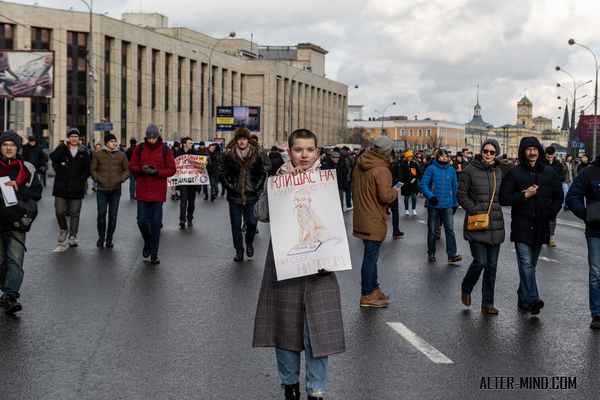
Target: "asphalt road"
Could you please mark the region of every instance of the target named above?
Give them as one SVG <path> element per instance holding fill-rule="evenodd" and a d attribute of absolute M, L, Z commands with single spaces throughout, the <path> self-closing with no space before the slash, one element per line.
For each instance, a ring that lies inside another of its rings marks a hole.
<path fill-rule="evenodd" d="M 135 222 L 136 202 L 129 199 L 127 185 L 123 189 L 114 249 L 97 248 L 95 194 L 88 193 L 83 203 L 78 247 L 56 252 L 58 228 L 54 213 L 50 179 L 39 206 L 40 214 L 26 241 L 25 277 L 21 291 L 23 310 L 15 315 L 0 315 L 0 399 L 283 399 L 273 348 L 251 348 L 254 317 L 269 237 L 269 225 L 260 223 L 253 258 L 235 264 L 226 200 L 221 196 L 213 203 L 198 196 L 194 228 L 178 228 L 179 202 L 168 200 L 164 208 L 164 221 L 159 254 L 161 265 L 153 265 L 141 257 L 142 240 Z M 555 248 L 544 247 L 537 271 L 539 292 L 546 305 L 537 317 L 517 310 L 518 273 L 514 245 L 507 240 L 501 247 L 495 293 L 495 306 L 501 311 L 497 317 L 480 313 L 480 282 L 475 288 L 471 308 L 460 304 L 460 284 L 471 259 L 468 243 L 462 239 L 462 209 L 455 216 L 458 249 L 464 260 L 456 265 L 445 263 L 444 238 L 438 241 L 437 263 L 427 263 L 425 214 L 420 196 L 417 216 L 401 216 L 402 238 L 386 238 L 379 259 L 380 287 L 392 297 L 388 309 L 360 309 L 360 269 L 363 247 L 361 241 L 352 237 L 352 212 L 345 212 L 354 270 L 339 272 L 347 351 L 330 357 L 327 399 L 434 399 L 517 398 L 522 399 L 597 398 L 600 391 L 600 332 L 589 330 L 587 251 L 581 222 L 569 212 L 559 213 Z"/>

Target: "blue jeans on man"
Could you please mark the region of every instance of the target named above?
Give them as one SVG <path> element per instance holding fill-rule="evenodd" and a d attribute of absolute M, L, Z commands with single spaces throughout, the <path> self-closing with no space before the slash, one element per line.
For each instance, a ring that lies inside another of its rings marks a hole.
<path fill-rule="evenodd" d="M 412 210 L 415 210 L 416 208 L 417 197 L 416 193 L 414 193 L 412 194 L 404 197 L 405 212 L 409 210 L 409 199 L 412 199 Z"/>
<path fill-rule="evenodd" d="M 519 271 L 520 283 L 518 291 L 518 300 L 524 302 L 528 305 L 535 300 L 539 299 L 535 273 L 537 262 L 543 245 L 530 246 L 524 243 L 517 242 L 515 245 L 517 260 Z"/>
<path fill-rule="evenodd" d="M 180 185 L 180 214 L 179 218 L 180 222 L 189 221 L 193 221 L 193 216 L 195 209 L 195 204 L 197 185 Z"/>
<path fill-rule="evenodd" d="M 46 171 L 42 171 L 44 172 L 38 172 L 38 179 L 43 186 L 46 186 L 46 180 L 47 176 Z"/>
<path fill-rule="evenodd" d="M 322 397 L 325 391 L 328 374 L 328 356 L 316 358 L 312 356 L 311 346 L 307 323 L 306 312 L 304 314 L 304 324 L 303 339 L 305 355 L 306 372 L 305 379 L 305 384 L 308 395 L 316 397 Z M 276 352 L 279 374 L 282 381 L 282 387 L 286 385 L 292 385 L 299 382 L 300 366 L 300 352 L 283 349 L 276 347 Z"/>
<path fill-rule="evenodd" d="M 244 253 L 244 240 L 242 230 L 242 214 L 244 214 L 247 228 L 246 230 L 245 239 L 246 245 L 252 245 L 254 240 L 257 226 L 257 220 L 254 214 L 254 209 L 255 203 L 245 205 L 229 202 L 229 207 L 230 217 L 234 248 L 236 249 L 236 253 Z"/>
<path fill-rule="evenodd" d="M 428 238 L 427 236 L 428 255 L 436 255 L 436 231 L 439 226 L 440 220 L 443 222 L 446 240 L 446 251 L 449 258 L 456 254 L 457 248 L 453 224 L 453 208 L 451 207 L 441 209 L 439 208 L 428 207 L 428 219 L 427 223 L 428 227 Z"/>
<path fill-rule="evenodd" d="M 137 201 L 137 223 L 145 243 L 149 245 L 151 255 L 157 255 L 158 253 L 161 227 L 163 216 L 163 202 L 153 202 Z"/>
<path fill-rule="evenodd" d="M 483 269 L 482 292 L 482 307 L 494 305 L 494 291 L 498 258 L 500 249 L 500 244 L 492 245 L 474 242 L 469 242 L 471 252 L 473 259 L 463 280 L 462 284 L 462 288 L 465 293 L 470 294 L 478 280 Z"/>
<path fill-rule="evenodd" d="M 586 237 L 588 249 L 589 277 L 589 299 L 590 309 L 592 317 L 600 314 L 600 237 L 590 237 Z"/>
<path fill-rule="evenodd" d="M 0 290 L 6 295 L 12 296 L 16 299 L 20 298 L 19 290 L 22 284 L 24 273 L 23 268 L 24 254 L 25 252 L 24 245 L 26 237 L 26 232 L 15 232 L 5 235 L 0 235 Z"/>
<path fill-rule="evenodd" d="M 365 296 L 369 295 L 375 290 L 379 289 L 377 269 L 377 263 L 382 242 L 380 241 L 372 241 L 363 239 L 364 249 L 363 261 L 361 267 L 361 296 Z"/>
<path fill-rule="evenodd" d="M 121 189 L 113 190 L 105 190 L 98 188 L 96 197 L 97 199 L 97 207 L 98 211 L 97 220 L 98 238 L 106 238 L 107 242 L 112 242 L 117 220 L 117 216 L 121 194 Z M 107 209 L 108 207 L 108 231 L 106 221 Z"/>
<path fill-rule="evenodd" d="M 136 179 L 137 179 L 136 175 L 132 173 L 129 178 L 129 187 L 130 199 L 134 199 L 136 194 Z"/>

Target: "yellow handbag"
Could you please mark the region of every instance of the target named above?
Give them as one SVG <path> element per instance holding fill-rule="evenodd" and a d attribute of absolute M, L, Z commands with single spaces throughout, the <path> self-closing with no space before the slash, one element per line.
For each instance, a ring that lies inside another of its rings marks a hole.
<path fill-rule="evenodd" d="M 493 200 L 495 194 L 496 184 L 496 173 L 494 170 L 494 188 L 492 196 L 490 200 L 490 203 L 488 211 L 486 214 L 480 214 L 472 215 L 468 216 L 467 225 L 467 229 L 475 231 L 476 230 L 485 230 L 489 229 L 489 213 L 490 213 Z"/>

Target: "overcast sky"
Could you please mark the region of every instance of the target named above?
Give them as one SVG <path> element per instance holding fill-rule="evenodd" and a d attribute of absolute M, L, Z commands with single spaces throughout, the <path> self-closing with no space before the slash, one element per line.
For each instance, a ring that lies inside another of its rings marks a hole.
<path fill-rule="evenodd" d="M 326 74 L 328 78 L 360 88 L 349 92 L 349 104 L 364 105 L 364 118 L 380 116 L 374 110 L 380 111 L 393 102 L 397 104 L 388 108 L 385 115 L 404 115 L 421 119 L 428 117 L 464 123 L 471 119 L 476 101 L 476 87 L 480 84 L 480 103 L 484 120 L 496 126 L 516 122 L 516 102 L 526 94 L 533 103 L 534 116 L 542 115 L 553 119 L 553 127 L 563 123 L 555 117 L 563 115 L 564 101 L 556 97 L 571 97 L 565 90 L 555 87 L 559 82 L 572 91 L 574 83 L 567 74 L 554 70 L 557 65 L 572 74 L 578 85 L 596 77 L 594 58 L 587 49 L 567 44 L 570 38 L 589 47 L 600 56 L 600 37 L 597 23 L 600 18 L 600 2 L 591 0 L 370 0 L 307 0 L 299 1 L 251 0 L 202 1 L 182 0 L 95 0 L 94 13 L 109 12 L 109 16 L 120 19 L 121 12 L 130 11 L 158 12 L 168 16 L 170 25 L 184 26 L 220 38 L 233 31 L 240 37 L 250 40 L 251 34 L 258 45 L 294 45 L 305 42 L 315 43 L 329 51 L 326 57 Z M 37 0 L 39 6 L 87 11 L 86 6 L 79 0 Z M 594 82 L 578 89 L 577 96 L 589 95 L 577 103 L 587 107 L 594 99 Z M 32 5 L 36 1 L 13 0 L 13 2 Z M 593 114 L 593 104 L 585 112 Z"/>

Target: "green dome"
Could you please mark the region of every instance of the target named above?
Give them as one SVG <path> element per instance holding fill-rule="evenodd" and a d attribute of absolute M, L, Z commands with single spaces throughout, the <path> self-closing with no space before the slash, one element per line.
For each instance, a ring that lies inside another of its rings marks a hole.
<path fill-rule="evenodd" d="M 518 102 L 523 103 L 531 103 L 531 101 L 525 96 Z"/>

